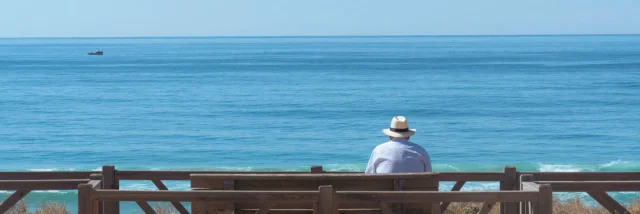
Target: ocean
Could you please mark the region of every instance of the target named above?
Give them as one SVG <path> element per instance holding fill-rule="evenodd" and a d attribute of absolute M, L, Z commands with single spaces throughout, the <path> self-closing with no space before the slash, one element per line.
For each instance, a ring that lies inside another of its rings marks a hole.
<path fill-rule="evenodd" d="M 411 140 L 427 148 L 435 171 L 502 171 L 505 165 L 514 165 L 520 171 L 640 171 L 640 35 L 578 35 L 574 36 L 447 36 L 405 37 L 209 37 L 187 38 L 52 38 L 0 39 L 0 171 L 52 171 L 99 170 L 102 165 L 113 164 L 118 169 L 208 169 L 254 171 L 258 170 L 307 170 L 310 165 L 321 165 L 332 171 L 363 171 L 373 148 L 387 139 L 380 130 L 388 127 L 392 116 L 403 115 L 418 132 Z M 27 201 L 35 206 L 46 200 L 66 203 L 72 211 L 76 209 L 76 193 L 72 191 L 38 191 L 28 194 Z M 154 189 L 152 182 L 123 182 L 122 189 Z M 497 189 L 498 183 L 471 183 L 465 190 Z M 613 197 L 628 202 L 639 197 L 638 193 L 615 193 Z M 168 182 L 169 189 L 188 189 L 187 182 Z M 134 204 L 124 204 L 123 209 L 130 213 L 142 213 Z M 104 50 L 104 56 L 89 56 L 87 52 Z M 1 200 L 11 192 L 0 192 Z M 443 184 L 442 189 L 450 188 L 451 184 Z"/>

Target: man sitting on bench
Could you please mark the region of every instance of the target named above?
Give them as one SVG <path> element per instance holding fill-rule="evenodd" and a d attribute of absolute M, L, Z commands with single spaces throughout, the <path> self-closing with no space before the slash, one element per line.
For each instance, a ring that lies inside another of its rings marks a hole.
<path fill-rule="evenodd" d="M 405 117 L 401 116 L 397 116 L 392 119 L 390 128 L 382 131 L 389 136 L 389 141 L 379 145 L 373 150 L 365 172 L 369 174 L 378 173 L 399 173 L 422 172 L 431 172 L 432 170 L 429 156 L 426 150 L 421 146 L 409 141 L 410 138 L 417 130 L 408 128 L 408 123 Z"/>

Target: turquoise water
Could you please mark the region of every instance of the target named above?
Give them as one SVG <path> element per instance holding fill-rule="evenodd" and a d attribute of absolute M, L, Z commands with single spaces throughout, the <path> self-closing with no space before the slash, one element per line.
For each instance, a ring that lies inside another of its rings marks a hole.
<path fill-rule="evenodd" d="M 429 150 L 435 171 L 501 171 L 505 165 L 516 165 L 520 171 L 640 171 L 640 35 L 621 36 L 383 37 L 284 37 L 262 38 L 138 38 L 0 39 L 0 171 L 98 170 L 103 164 L 113 164 L 120 169 L 303 170 L 312 165 L 322 165 L 329 170 L 362 171 L 374 146 L 386 140 L 381 131 L 394 115 L 404 115 L 418 132 L 412 140 Z M 32 192 L 28 202 L 37 204 L 43 200 L 62 200 L 75 207 L 75 193 L 60 191 Z M 126 189 L 148 189 L 154 186 L 149 182 L 127 182 L 121 186 Z M 469 189 L 496 189 L 498 184 L 470 184 Z M 627 201 L 639 197 L 634 192 L 614 196 Z M 168 188 L 185 189 L 189 184 L 174 182 Z M 105 56 L 88 56 L 87 51 L 104 50 Z"/>

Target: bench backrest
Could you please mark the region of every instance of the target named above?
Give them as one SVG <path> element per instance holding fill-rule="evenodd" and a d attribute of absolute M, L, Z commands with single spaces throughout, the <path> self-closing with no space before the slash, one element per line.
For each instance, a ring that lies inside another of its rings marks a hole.
<path fill-rule="evenodd" d="M 437 177 L 439 173 L 399 173 L 395 174 L 191 174 L 191 188 L 194 190 L 258 190 L 281 191 L 294 191 L 317 190 L 319 186 L 326 185 L 331 185 L 335 191 L 437 191 L 439 183 Z M 254 210 L 259 208 L 260 204 L 242 203 L 231 204 L 227 203 L 225 204 L 218 204 L 212 207 L 238 210 Z M 281 205 L 275 205 L 274 209 L 301 209 L 305 210 L 314 209 L 308 204 L 283 204 Z M 344 209 L 379 209 L 379 206 L 372 207 L 368 205 L 356 204 L 339 204 L 339 208 Z M 417 208 L 429 212 L 431 204 L 420 204 L 418 205 L 405 205 L 405 208 L 411 207 L 410 209 Z M 192 209 L 193 213 L 197 213 L 201 211 L 202 205 L 193 204 Z"/>

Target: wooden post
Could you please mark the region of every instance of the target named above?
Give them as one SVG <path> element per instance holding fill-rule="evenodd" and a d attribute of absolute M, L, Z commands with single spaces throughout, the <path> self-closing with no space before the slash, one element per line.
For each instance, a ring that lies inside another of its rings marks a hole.
<path fill-rule="evenodd" d="M 534 176 L 530 174 L 525 174 L 520 176 L 520 190 L 523 190 L 522 182 L 533 182 L 534 180 Z M 530 214 L 529 211 L 530 211 L 529 208 L 530 202 L 520 202 L 520 214 Z"/>
<path fill-rule="evenodd" d="M 102 201 L 98 201 L 97 204 L 98 214 L 102 214 L 104 213 L 103 208 L 103 203 Z M 91 174 L 89 177 L 90 180 L 102 180 L 102 175 L 100 174 Z"/>
<path fill-rule="evenodd" d="M 311 173 L 323 173 L 323 167 L 321 166 L 311 166 L 311 170 L 310 168 Z"/>
<path fill-rule="evenodd" d="M 334 190 L 332 186 L 328 185 L 322 185 L 324 186 L 320 186 L 318 191 L 319 193 L 318 200 L 318 213 L 316 214 L 333 214 L 334 206 Z"/>
<path fill-rule="evenodd" d="M 116 177 L 116 173 L 115 166 L 113 165 L 104 165 L 102 169 L 102 189 L 119 189 L 119 182 Z M 106 214 L 119 214 L 120 209 L 119 202 L 115 201 L 111 201 L 107 202 L 103 202 L 103 213 Z"/>
<path fill-rule="evenodd" d="M 504 180 L 500 182 L 500 190 L 517 190 L 519 189 L 517 185 L 518 183 L 517 172 L 515 167 L 513 166 L 506 166 L 504 169 Z M 518 212 L 519 203 L 515 202 L 511 202 L 513 203 L 500 203 L 500 214 L 517 214 Z"/>
<path fill-rule="evenodd" d="M 92 195 L 93 189 L 92 185 L 88 184 L 82 184 L 78 185 L 78 213 L 81 214 L 93 214 L 93 208 Z"/>
<path fill-rule="evenodd" d="M 553 210 L 553 203 L 552 188 L 550 184 L 541 184 L 539 188 L 539 192 L 538 207 L 537 209 L 539 214 L 552 214 Z"/>

